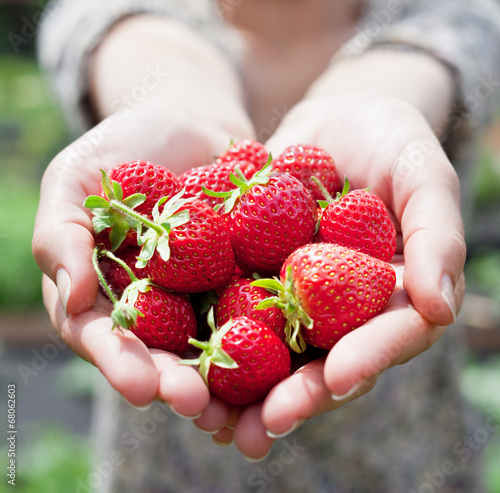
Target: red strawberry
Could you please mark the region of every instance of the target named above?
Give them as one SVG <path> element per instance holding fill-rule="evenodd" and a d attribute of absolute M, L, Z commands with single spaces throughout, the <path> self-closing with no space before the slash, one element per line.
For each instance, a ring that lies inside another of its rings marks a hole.
<path fill-rule="evenodd" d="M 247 139 L 246 139 L 232 143 L 226 151 L 217 158 L 216 163 L 220 164 L 235 161 L 245 161 L 254 164 L 258 170 L 260 169 L 267 163 L 269 154 L 261 143 Z"/>
<path fill-rule="evenodd" d="M 106 279 L 113 292 L 121 296 L 124 290 L 128 287 L 131 282 L 130 276 L 120 263 L 111 260 L 105 272 Z M 143 273 L 135 267 L 140 250 L 138 247 L 128 247 L 121 251 L 117 254 L 122 261 L 129 267 L 137 278 L 143 278 Z"/>
<path fill-rule="evenodd" d="M 162 349 L 180 355 L 184 353 L 188 347 L 188 341 L 190 337 L 195 337 L 197 329 L 196 315 L 191 304 L 185 295 L 170 293 L 159 287 L 150 285 L 149 289 L 144 292 L 140 292 L 134 305 L 137 310 L 145 316 L 138 316 L 136 323 L 131 329 L 148 347 Z"/>
<path fill-rule="evenodd" d="M 272 161 L 273 170 L 288 173 L 300 180 L 309 190 L 315 200 L 321 200 L 323 196 L 315 183 L 311 181 L 311 177 L 315 177 L 321 181 L 330 194 L 334 194 L 342 189 L 342 184 L 339 178 L 333 158 L 324 150 L 318 147 L 310 145 L 294 145 L 288 147 L 282 154 Z"/>
<path fill-rule="evenodd" d="M 123 191 L 123 199 L 136 193 L 144 194 L 146 198 L 144 202 L 136 207 L 137 212 L 151 217 L 151 213 L 153 208 L 160 198 L 165 197 L 170 198 L 180 192 L 181 186 L 176 176 L 169 170 L 165 168 L 147 161 L 134 161 L 120 164 L 113 168 L 109 173 L 109 180 L 120 183 Z M 105 196 L 103 190 L 100 195 Z"/>
<path fill-rule="evenodd" d="M 86 200 L 84 205 L 93 210 L 93 226 L 96 244 L 101 243 L 115 252 L 123 242 L 125 246 L 137 244 L 136 231 L 138 227 L 138 221 L 132 214 L 138 214 L 150 219 L 153 208 L 161 197 L 167 199 L 180 192 L 180 185 L 175 176 L 169 170 L 145 161 L 135 161 L 121 164 L 112 169 L 109 176 L 102 170 L 101 192 L 100 196 L 89 196 Z"/>
<path fill-rule="evenodd" d="M 338 340 L 382 311 L 386 305 L 395 287 L 395 272 L 390 264 L 354 250 L 330 243 L 317 243 L 303 246 L 292 253 L 283 265 L 280 274 L 281 282 L 274 280 L 258 280 L 251 284 L 273 290 L 278 294 L 274 300 L 283 310 L 288 320 L 286 331 L 290 346 L 297 352 L 302 352 L 305 348 L 305 343 L 324 349 L 330 349 Z"/>
<path fill-rule="evenodd" d="M 245 405 L 256 401 L 265 397 L 274 386 L 290 374 L 291 360 L 288 349 L 275 333 L 261 322 L 242 316 L 229 321 L 217 331 L 213 321 L 212 311 L 209 323 L 212 328 L 212 335 L 209 342 L 190 340 L 191 344 L 203 350 L 198 360 L 184 360 L 183 363 L 199 365 L 200 372 L 212 393 L 227 403 L 234 405 Z"/>
<path fill-rule="evenodd" d="M 169 351 L 179 355 L 183 354 L 188 347 L 188 340 L 196 334 L 197 325 L 194 311 L 187 297 L 179 294 L 170 293 L 155 285 L 148 279 L 138 279 L 124 261 L 109 252 L 102 252 L 119 264 L 129 277 L 129 283 L 119 300 L 115 296 L 99 267 L 98 259 L 98 248 L 94 249 L 93 263 L 103 288 L 114 306 L 111 316 L 114 324 L 113 328 L 117 326 L 130 330 L 149 347 Z"/>
<path fill-rule="evenodd" d="M 354 190 L 349 192 L 349 182 L 346 178 L 343 192 L 334 199 L 327 194 L 327 202 L 323 205 L 327 205 L 320 218 L 320 224 L 318 232 L 318 241 L 323 242 L 337 243 L 355 249 L 379 259 L 388 262 L 393 258 L 396 248 L 396 233 L 394 225 L 383 202 L 375 195 L 366 190 Z"/>
<path fill-rule="evenodd" d="M 257 170 L 257 167 L 249 161 L 224 161 L 220 163 L 216 163 L 191 169 L 179 175 L 178 179 L 181 185 L 185 190 L 184 197 L 194 197 L 205 202 L 212 207 L 222 203 L 224 199 L 207 195 L 203 192 L 202 187 L 219 192 L 225 192 L 234 189 L 235 185 L 229 179 L 230 173 L 235 173 L 236 166 L 248 180 Z"/>
<path fill-rule="evenodd" d="M 269 163 L 249 180 L 245 182 L 241 177 L 231 176 L 232 182 L 239 187 L 231 192 L 205 192 L 218 197 L 225 197 L 223 216 L 228 226 L 237 262 L 241 268 L 262 273 L 276 273 L 288 255 L 297 248 L 313 240 L 316 218 L 316 207 L 311 195 L 302 183 L 291 175 L 272 171 Z"/>
<path fill-rule="evenodd" d="M 286 319 L 279 308 L 273 306 L 260 310 L 255 307 L 262 301 L 270 297 L 270 292 L 263 288 L 250 285 L 254 278 L 246 277 L 241 277 L 232 281 L 222 292 L 216 305 L 216 321 L 218 326 L 222 326 L 232 318 L 243 316 L 263 322 L 268 327 L 276 333 L 281 340 L 285 340 L 285 330 Z"/>
<path fill-rule="evenodd" d="M 196 199 L 179 199 L 175 197 L 167 203 L 161 215 L 154 209 L 155 224 L 140 238 L 144 244 L 139 260 L 138 267 L 145 267 L 145 273 L 154 282 L 167 289 L 182 293 L 195 293 L 215 289 L 227 283 L 232 277 L 235 266 L 234 255 L 228 230 L 223 220 L 210 206 Z"/>

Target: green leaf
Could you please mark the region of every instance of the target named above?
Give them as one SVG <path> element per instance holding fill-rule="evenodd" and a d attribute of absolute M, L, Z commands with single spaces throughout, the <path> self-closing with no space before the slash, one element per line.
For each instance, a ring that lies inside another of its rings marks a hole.
<path fill-rule="evenodd" d="M 207 188 L 203 185 L 202 184 L 202 189 L 205 194 L 212 197 L 223 198 L 227 197 L 233 192 L 229 191 L 214 191 Z"/>
<path fill-rule="evenodd" d="M 143 244 L 135 266 L 138 268 L 144 268 L 147 264 L 147 263 L 152 257 L 156 249 L 158 239 L 147 239 Z"/>
<path fill-rule="evenodd" d="M 111 183 L 109 177 L 106 172 L 102 169 L 101 170 L 101 185 L 104 193 L 106 197 L 110 200 L 115 198 Z"/>
<path fill-rule="evenodd" d="M 136 193 L 125 198 L 123 201 L 124 204 L 132 209 L 133 209 L 145 202 L 146 198 L 146 194 Z"/>
<path fill-rule="evenodd" d="M 84 206 L 88 208 L 99 208 L 106 209 L 110 207 L 109 201 L 100 196 L 92 195 L 88 197 L 87 197 L 84 203 Z"/>
<path fill-rule="evenodd" d="M 126 231 L 118 223 L 111 228 L 111 231 L 109 237 L 111 244 L 111 250 L 116 251 L 125 239 L 127 235 L 128 227 Z"/>
<path fill-rule="evenodd" d="M 169 232 L 173 229 L 178 227 L 189 222 L 190 218 L 190 215 L 188 210 L 184 210 L 182 211 L 177 213 L 171 216 L 167 222 L 168 228 L 164 228 Z"/>
<path fill-rule="evenodd" d="M 238 365 L 234 359 L 225 351 L 221 348 L 215 348 L 211 359 L 211 363 L 222 368 L 230 369 L 234 369 L 238 368 Z"/>
<path fill-rule="evenodd" d="M 262 310 L 273 307 L 276 307 L 280 300 L 280 298 L 278 297 L 269 297 L 259 302 L 255 309 L 260 310 Z"/>
<path fill-rule="evenodd" d="M 112 215 L 109 211 L 105 211 L 101 209 L 99 213 L 94 215 L 92 219 L 93 228 L 95 233 L 97 234 L 101 232 L 107 228 L 111 228 L 113 225 Z"/>
<path fill-rule="evenodd" d="M 284 289 L 283 285 L 278 279 L 275 278 L 271 279 L 259 279 L 251 282 L 250 285 L 258 287 L 261 287 L 273 292 L 278 293 L 282 292 Z"/>
<path fill-rule="evenodd" d="M 114 198 L 119 201 L 122 201 L 123 199 L 123 190 L 121 186 L 118 182 L 114 181 L 112 183 L 113 188 Z"/>
<path fill-rule="evenodd" d="M 156 249 L 162 260 L 166 262 L 170 259 L 170 255 L 171 251 L 169 245 L 169 240 L 168 236 L 163 236 L 159 238 L 157 242 Z"/>

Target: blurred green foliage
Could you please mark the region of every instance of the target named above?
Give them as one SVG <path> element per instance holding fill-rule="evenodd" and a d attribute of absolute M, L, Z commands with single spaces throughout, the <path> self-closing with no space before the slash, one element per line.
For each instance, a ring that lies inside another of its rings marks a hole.
<path fill-rule="evenodd" d="M 8 485 L 5 476 L 0 483 L 0 493 L 11 491 L 18 493 L 39 493 L 43 492 L 58 493 L 67 493 L 76 491 L 78 482 L 86 483 L 89 470 L 89 448 L 88 437 L 76 436 L 61 425 L 53 423 L 38 423 L 35 430 L 30 430 L 30 443 L 18 448 L 16 464 L 16 486 Z M 3 459 L 8 456 L 3 446 L 0 452 Z"/>
<path fill-rule="evenodd" d="M 33 259 L 31 251 L 31 239 L 38 202 L 40 179 L 46 165 L 63 145 L 67 135 L 63 118 L 52 101 L 44 79 L 40 73 L 35 60 L 31 58 L 13 57 L 0 57 L 0 152 L 1 158 L 0 181 L 0 309 L 6 311 L 26 310 L 41 305 L 41 291 L 40 287 L 41 273 Z"/>

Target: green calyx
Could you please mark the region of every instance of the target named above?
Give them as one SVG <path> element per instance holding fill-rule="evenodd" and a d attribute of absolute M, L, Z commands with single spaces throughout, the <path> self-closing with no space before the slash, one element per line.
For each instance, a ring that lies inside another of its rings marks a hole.
<path fill-rule="evenodd" d="M 128 329 L 136 325 L 138 316 L 145 316 L 134 306 L 140 293 L 146 293 L 154 284 L 147 279 L 143 279 L 139 280 L 125 262 L 117 257 L 111 252 L 106 250 L 100 251 L 99 247 L 95 247 L 93 253 L 92 262 L 100 283 L 113 304 L 113 309 L 111 313 L 111 318 L 113 321 L 112 331 L 117 327 Z M 120 264 L 131 278 L 131 282 L 124 291 L 120 299 L 117 299 L 104 277 L 99 265 L 99 257 L 106 256 L 112 260 Z"/>
<path fill-rule="evenodd" d="M 337 193 L 335 197 L 336 198 L 332 197 L 323 184 L 317 177 L 314 176 L 310 179 L 315 182 L 319 188 L 325 200 L 318 200 L 318 204 L 323 210 L 327 208 L 331 203 L 337 202 L 349 192 L 350 187 L 350 183 L 346 175 L 344 181 L 344 186 L 342 191 Z"/>
<path fill-rule="evenodd" d="M 155 205 L 152 212 L 153 222 L 149 221 L 140 221 L 138 229 L 139 245 L 142 246 L 136 266 L 138 268 L 144 268 L 155 252 L 156 250 L 165 262 L 169 260 L 170 256 L 169 235 L 173 229 L 185 224 L 190 220 L 189 212 L 186 210 L 178 212 L 184 206 L 195 199 L 194 197 L 188 198 L 182 198 L 185 190 L 183 190 L 168 200 L 167 197 L 162 197 Z M 142 234 L 142 229 L 143 225 L 148 228 Z M 161 214 L 159 211 L 160 206 L 164 204 Z"/>
<path fill-rule="evenodd" d="M 251 283 L 252 286 L 262 287 L 275 294 L 275 296 L 271 296 L 260 302 L 256 307 L 258 309 L 266 309 L 272 307 L 277 307 L 282 311 L 287 321 L 285 327 L 285 334 L 287 343 L 293 351 L 300 353 L 304 352 L 306 348 L 306 344 L 301 333 L 302 325 L 308 329 L 312 329 L 313 325 L 313 321 L 301 305 L 299 300 L 295 293 L 291 267 L 288 266 L 283 284 L 278 278 L 266 279 L 259 279 Z"/>
<path fill-rule="evenodd" d="M 102 178 L 101 182 L 105 197 L 98 196 L 94 195 L 87 197 L 84 203 L 85 207 L 92 209 L 93 215 L 92 222 L 94 231 L 97 234 L 108 228 L 111 228 L 110 235 L 111 248 L 113 252 L 120 246 L 130 230 L 137 231 L 138 223 L 134 209 L 146 200 L 145 194 L 134 194 L 124 199 L 121 185 L 115 181 L 111 182 L 106 172 L 101 170 Z"/>
<path fill-rule="evenodd" d="M 183 190 L 170 199 L 163 197 L 158 200 L 152 211 L 153 220 L 133 210 L 147 199 L 144 194 L 134 194 L 124 199 L 121 185 L 115 181 L 111 182 L 106 172 L 102 170 L 102 187 L 106 197 L 94 196 L 89 196 L 83 206 L 93 209 L 93 225 L 95 233 L 99 233 L 107 228 L 111 228 L 110 237 L 112 251 L 116 250 L 127 236 L 128 231 L 132 230 L 137 233 L 138 243 L 142 248 L 136 266 L 143 269 L 156 250 L 165 262 L 170 258 L 169 236 L 172 229 L 189 222 L 189 211 L 178 211 L 184 206 L 196 198 L 182 198 L 185 190 Z M 163 204 L 163 208 L 160 214 L 160 208 Z"/>
<path fill-rule="evenodd" d="M 213 306 L 209 311 L 207 318 L 208 323 L 212 331 L 212 334 L 209 341 L 199 341 L 191 337 L 188 342 L 192 345 L 202 350 L 202 352 L 199 357 L 195 359 L 181 360 L 180 364 L 190 365 L 199 367 L 199 371 L 206 384 L 208 384 L 208 373 L 212 364 L 222 368 L 233 369 L 238 368 L 238 364 L 221 348 L 223 337 L 232 329 L 232 318 L 218 330 L 215 325 Z"/>
<path fill-rule="evenodd" d="M 210 190 L 203 186 L 202 187 L 204 193 L 213 197 L 223 198 L 224 200 L 223 204 L 217 204 L 214 208 L 217 212 L 224 206 L 223 214 L 228 214 L 234 207 L 237 200 L 240 197 L 251 188 L 256 185 L 264 185 L 268 183 L 270 175 L 273 173 L 272 164 L 272 157 L 270 153 L 267 163 L 256 173 L 249 179 L 247 180 L 239 168 L 236 167 L 235 173 L 231 173 L 229 178 L 231 182 L 235 187 L 233 190 L 224 192 L 218 192 Z"/>

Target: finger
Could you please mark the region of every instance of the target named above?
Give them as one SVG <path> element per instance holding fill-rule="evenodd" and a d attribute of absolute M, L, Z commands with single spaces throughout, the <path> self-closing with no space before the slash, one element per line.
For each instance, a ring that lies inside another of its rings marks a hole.
<path fill-rule="evenodd" d="M 237 422 L 235 426 L 233 435 L 235 445 L 244 455 L 249 461 L 259 461 L 266 457 L 269 453 L 274 440 L 266 434 L 266 430 L 261 420 L 262 402 L 258 402 L 241 409 Z"/>
<path fill-rule="evenodd" d="M 438 143 L 433 147 L 432 140 L 428 140 L 428 151 L 420 154 L 421 158 L 414 166 L 408 165 L 409 155 L 416 144 L 412 143 L 403 151 L 394 170 L 393 180 L 395 213 L 399 217 L 403 234 L 405 263 L 404 286 L 417 310 L 431 322 L 438 325 L 448 325 L 455 321 L 457 313 L 457 306 L 454 292 L 459 282 L 465 264 L 466 248 L 460 206 L 460 188 L 457 176 Z"/>
<path fill-rule="evenodd" d="M 394 294 L 386 310 L 381 314 L 344 337 L 332 348 L 325 362 L 325 382 L 333 397 L 340 400 L 358 391 L 358 389 L 372 382 L 387 368 L 404 363 L 431 347 L 445 332 L 445 327 L 432 325 L 413 307 L 410 300 L 404 290 L 400 290 Z"/>
<path fill-rule="evenodd" d="M 139 407 L 149 404 L 156 396 L 158 392 L 158 374 L 149 350 L 132 332 L 118 329 L 112 330 L 112 322 L 109 316 L 109 309 L 103 297 L 99 297 L 93 310 L 67 317 L 60 302 L 56 286 L 48 277 L 44 276 L 43 284 L 44 298 L 45 305 L 54 326 L 65 343 L 79 356 L 96 366 L 115 389 L 131 404 Z"/>
<path fill-rule="evenodd" d="M 375 385 L 374 381 L 368 382 L 343 400 L 332 399 L 332 393 L 326 384 L 324 376 L 325 359 L 323 358 L 308 363 L 288 378 L 276 386 L 270 393 L 264 403 L 262 413 L 262 421 L 266 429 L 267 435 L 272 438 L 281 438 L 288 435 L 294 431 L 306 420 L 322 413 L 336 409 L 347 402 L 369 391 Z"/>
<path fill-rule="evenodd" d="M 212 435 L 212 439 L 214 443 L 220 446 L 226 446 L 230 445 L 233 441 L 233 430 L 227 427 L 224 427 Z"/>
<path fill-rule="evenodd" d="M 92 226 L 90 217 L 83 208 L 83 203 L 87 194 L 74 182 L 65 181 L 66 174 L 58 175 L 57 169 L 54 165 L 47 170 L 42 182 L 40 203 L 34 230 L 33 241 L 33 252 L 35 259 L 43 272 L 57 284 L 59 296 L 64 310 L 69 314 L 75 314 L 87 311 L 93 304 L 97 296 L 98 286 L 97 277 L 92 266 L 91 259 L 94 242 L 91 230 Z M 88 181 L 93 181 L 90 175 Z"/>
<path fill-rule="evenodd" d="M 217 432 L 228 424 L 231 414 L 229 406 L 216 397 L 211 397 L 210 401 L 203 411 L 201 416 L 193 421 L 196 427 L 203 431 L 213 434 Z"/>
<path fill-rule="evenodd" d="M 206 408 L 210 401 L 210 397 L 208 389 L 201 376 L 193 367 L 187 365 L 179 364 L 180 357 L 168 352 L 157 350 L 151 350 L 152 357 L 158 371 L 159 383 L 158 395 L 160 399 L 167 403 L 172 410 L 177 414 L 183 417 L 194 419 L 198 418 Z"/>

